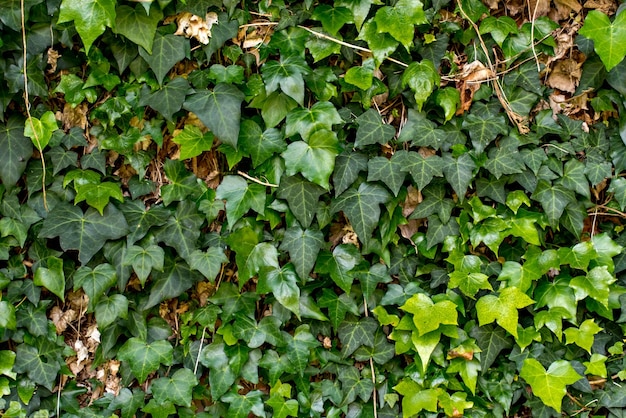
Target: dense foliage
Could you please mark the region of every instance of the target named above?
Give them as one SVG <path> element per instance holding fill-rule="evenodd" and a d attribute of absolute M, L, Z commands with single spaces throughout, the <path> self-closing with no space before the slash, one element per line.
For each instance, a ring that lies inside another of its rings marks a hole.
<path fill-rule="evenodd" d="M 0 8 L 0 384 L 2 417 L 218 416 L 233 417 L 560 416 L 625 416 L 626 235 L 622 234 L 626 213 L 626 13 L 612 1 L 427 0 L 243 1 L 226 0 L 0 0 Z"/>

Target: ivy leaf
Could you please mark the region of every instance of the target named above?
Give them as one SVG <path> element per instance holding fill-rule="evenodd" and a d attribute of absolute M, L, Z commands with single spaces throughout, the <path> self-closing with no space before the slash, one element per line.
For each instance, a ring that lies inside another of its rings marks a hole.
<path fill-rule="evenodd" d="M 200 227 L 204 221 L 203 217 L 198 212 L 194 201 L 184 201 L 179 203 L 174 214 L 168 218 L 167 222 L 155 232 L 160 241 L 174 248 L 182 258 L 187 259 L 196 248 L 196 242 L 200 235 Z"/>
<path fill-rule="evenodd" d="M 349 293 L 353 283 L 354 277 L 350 272 L 362 259 L 360 252 L 354 245 L 348 244 L 342 244 L 335 247 L 332 253 L 325 251 L 319 254 L 315 270 L 318 273 L 329 274 L 331 278 L 344 292 Z"/>
<path fill-rule="evenodd" d="M 192 399 L 192 390 L 198 383 L 197 378 L 191 370 L 186 368 L 182 368 L 174 372 L 171 377 L 164 377 L 153 380 L 150 387 L 153 395 L 160 403 L 171 402 L 177 405 L 190 407 Z"/>
<path fill-rule="evenodd" d="M 171 365 L 173 358 L 173 346 L 167 341 L 159 340 L 149 343 L 136 337 L 132 337 L 119 349 L 118 358 L 123 361 L 127 361 L 132 372 L 137 378 L 140 384 L 143 384 L 149 375 L 158 369 L 161 364 L 166 365 Z"/>
<path fill-rule="evenodd" d="M 404 311 L 413 314 L 413 322 L 418 331 L 420 337 L 428 333 L 439 329 L 441 325 L 456 325 L 458 313 L 456 304 L 450 300 L 445 300 L 435 303 L 425 294 L 420 293 L 412 296 L 399 308 Z"/>
<path fill-rule="evenodd" d="M 186 262 L 180 259 L 166 260 L 163 272 L 154 272 L 152 276 L 153 284 L 149 291 L 149 296 L 142 306 L 142 309 L 148 309 L 159 304 L 165 300 L 177 297 L 190 288 L 193 284 L 201 279 L 200 275 L 190 269 Z"/>
<path fill-rule="evenodd" d="M 47 146 L 53 134 L 58 128 L 56 118 L 53 112 L 47 111 L 42 115 L 41 120 L 33 117 L 25 121 L 24 135 L 30 138 L 34 146 L 41 151 Z"/>
<path fill-rule="evenodd" d="M 32 381 L 47 388 L 48 390 L 52 391 L 53 386 L 60 368 L 58 362 L 54 361 L 50 361 L 35 347 L 25 344 L 19 344 L 16 349 L 16 358 L 13 370 L 18 373 L 26 373 Z"/>
<path fill-rule="evenodd" d="M 311 17 L 312 19 L 320 21 L 325 31 L 334 36 L 345 24 L 351 22 L 353 19 L 352 12 L 348 8 L 339 6 L 337 7 L 332 7 L 328 5 L 320 5 L 315 8 Z"/>
<path fill-rule="evenodd" d="M 176 77 L 158 90 L 157 91 L 145 94 L 142 92 L 142 96 L 140 102 L 141 105 L 148 105 L 152 108 L 160 113 L 169 121 L 173 121 L 173 115 L 180 110 L 187 95 L 191 90 L 188 81 L 183 77 Z"/>
<path fill-rule="evenodd" d="M 16 330 L 17 325 L 16 312 L 15 307 L 10 303 L 5 300 L 0 302 L 0 327 L 9 330 Z"/>
<path fill-rule="evenodd" d="M 334 213 L 341 210 L 346 214 L 359 238 L 363 244 L 367 246 L 380 217 L 380 205 L 388 202 L 391 196 L 384 188 L 375 184 L 365 182 L 360 185 L 358 189 L 352 188 L 349 189 L 331 203 L 331 211 Z"/>
<path fill-rule="evenodd" d="M 322 295 L 318 301 L 319 306 L 328 310 L 330 321 L 334 329 L 338 329 L 340 325 L 345 318 L 346 314 L 349 312 L 355 315 L 359 314 L 358 308 L 355 302 L 348 294 L 344 293 L 337 295 L 337 293 L 328 289 L 322 289 Z"/>
<path fill-rule="evenodd" d="M 153 206 L 149 209 L 146 208 L 143 202 L 135 200 L 128 200 L 120 207 L 128 223 L 130 231 L 126 238 L 129 243 L 132 244 L 144 237 L 150 229 L 155 226 L 161 226 L 166 223 L 171 214 L 169 210 L 161 206 Z"/>
<path fill-rule="evenodd" d="M 402 76 L 402 85 L 410 87 L 414 94 L 414 96 L 418 110 L 421 112 L 423 105 L 434 90 L 439 86 L 440 78 L 438 73 L 432 61 L 428 60 L 424 60 L 420 62 L 412 62 L 405 70 Z M 417 1 L 412 3 L 419 4 L 421 8 L 421 2 Z"/>
<path fill-rule="evenodd" d="M 403 184 L 406 174 L 405 170 L 406 154 L 395 153 L 390 159 L 383 157 L 377 157 L 371 158 L 368 162 L 368 182 L 381 181 L 393 192 L 394 196 L 397 196 Z"/>
<path fill-rule="evenodd" d="M 185 125 L 184 129 L 173 137 L 172 141 L 180 145 L 180 152 L 179 159 L 186 159 L 195 157 L 212 148 L 213 142 L 213 134 L 210 132 L 203 134 L 199 128 L 193 125 Z"/>
<path fill-rule="evenodd" d="M 563 176 L 559 179 L 558 183 L 567 189 L 574 191 L 588 199 L 590 198 L 590 186 L 585 174 L 585 164 L 575 159 L 571 159 L 565 163 L 564 168 Z"/>
<path fill-rule="evenodd" d="M 370 108 L 356 119 L 358 126 L 355 143 L 355 148 L 362 148 L 365 146 L 375 144 L 385 144 L 395 136 L 395 129 L 394 127 L 383 122 L 381 115 L 377 110 Z"/>
<path fill-rule="evenodd" d="M 479 290 L 484 289 L 493 290 L 488 280 L 490 276 L 477 272 L 472 272 L 458 271 L 458 270 L 451 273 L 450 274 L 449 288 L 459 288 L 463 294 L 471 298 L 473 298 Z"/>
<path fill-rule="evenodd" d="M 497 18 L 490 15 L 481 21 L 479 31 L 482 35 L 489 33 L 497 44 L 501 47 L 503 42 L 508 36 L 510 34 L 518 34 L 518 27 L 516 22 L 509 16 L 502 16 Z"/>
<path fill-rule="evenodd" d="M 487 161 L 484 166 L 490 173 L 494 175 L 496 179 L 500 179 L 504 175 L 520 173 L 524 172 L 524 162 L 521 155 L 516 150 L 512 150 L 503 147 L 499 148 L 492 148 L 489 152 Z"/>
<path fill-rule="evenodd" d="M 297 417 L 298 413 L 299 405 L 297 400 L 293 399 L 286 399 L 276 394 L 270 397 L 265 403 L 273 409 L 273 416 L 277 418 Z"/>
<path fill-rule="evenodd" d="M 572 190 L 567 189 L 559 184 L 552 186 L 545 180 L 540 179 L 535 190 L 532 195 L 531 198 L 541 203 L 550 224 L 553 228 L 557 227 L 564 210 L 567 205 L 576 201 L 575 196 Z"/>
<path fill-rule="evenodd" d="M 294 265 L 288 264 L 281 268 L 276 268 L 269 270 L 263 270 L 259 276 L 257 287 L 257 292 L 263 294 L 271 292 L 279 303 L 294 313 L 300 320 L 300 289 L 297 284 L 298 278 L 293 266 Z"/>
<path fill-rule="evenodd" d="M 65 290 L 65 277 L 63 267 L 63 260 L 59 258 L 50 256 L 45 258 L 46 267 L 39 266 L 35 272 L 33 280 L 35 285 L 39 286 L 43 286 L 62 300 L 64 302 Z"/>
<path fill-rule="evenodd" d="M 294 226 L 285 231 L 284 237 L 279 249 L 288 252 L 291 260 L 294 264 L 296 272 L 300 278 L 301 283 L 305 283 L 309 279 L 309 275 L 315 264 L 319 251 L 324 244 L 324 236 L 321 231 L 313 229 L 303 229 L 298 226 Z"/>
<path fill-rule="evenodd" d="M 460 99 L 460 93 L 458 89 L 451 87 L 447 87 L 439 90 L 435 93 L 435 101 L 444 111 L 445 118 L 445 122 L 451 120 L 454 115 L 461 104 Z"/>
<path fill-rule="evenodd" d="M 442 389 L 424 389 L 411 379 L 405 378 L 398 383 L 393 389 L 400 394 L 403 395 L 402 403 L 403 417 L 406 418 L 417 415 L 420 412 L 424 410 L 432 412 L 437 412 L 438 396 Z"/>
<path fill-rule="evenodd" d="M 594 342 L 594 336 L 604 329 L 595 323 L 593 319 L 588 319 L 583 322 L 578 329 L 571 327 L 565 330 L 564 333 L 567 339 L 567 344 L 571 344 L 574 343 L 585 350 L 591 355 L 591 349 Z"/>
<path fill-rule="evenodd" d="M 392 280 L 385 265 L 379 263 L 371 266 L 368 270 L 355 272 L 355 274 L 359 280 L 364 296 L 369 299 L 372 295 L 379 283 L 390 283 Z"/>
<path fill-rule="evenodd" d="M 203 124 L 207 126 L 219 140 L 237 149 L 240 128 L 241 110 L 241 104 L 245 95 L 232 84 L 218 83 L 212 91 L 200 91 L 189 95 L 183 104 L 183 108 L 196 114 Z"/>
<path fill-rule="evenodd" d="M 161 187 L 161 194 L 163 199 L 163 203 L 167 206 L 174 201 L 181 201 L 190 195 L 196 197 L 204 191 L 201 187 L 200 181 L 190 172 L 186 168 L 184 164 L 181 160 L 168 160 L 165 163 L 163 168 L 170 183 Z"/>
<path fill-rule="evenodd" d="M 252 120 L 242 120 L 238 143 L 241 148 L 242 152 L 248 153 L 252 157 L 253 168 L 258 166 L 276 153 L 281 153 L 286 149 L 287 145 L 284 139 L 282 132 L 278 129 L 272 128 L 262 131 L 258 124 Z"/>
<path fill-rule="evenodd" d="M 544 404 L 553 408 L 560 414 L 562 400 L 566 393 L 566 386 L 577 382 L 581 377 L 575 370 L 567 360 L 559 360 L 551 364 L 547 371 L 536 359 L 529 358 L 524 360 L 520 375 L 524 380 L 530 384 L 534 394 L 540 398 Z"/>
<path fill-rule="evenodd" d="M 491 325 L 484 325 L 486 326 L 475 327 L 470 331 L 470 335 L 475 338 L 477 343 L 481 350 L 481 366 L 484 373 L 488 370 L 498 357 L 501 351 L 512 347 L 513 343 L 510 338 L 502 328 Z"/>
<path fill-rule="evenodd" d="M 388 33 L 405 46 L 408 51 L 413 42 L 414 34 L 414 25 L 427 23 L 427 19 L 423 9 L 423 5 L 421 1 L 404 0 L 399 0 L 393 7 L 385 6 L 379 9 L 374 18 L 379 33 Z"/>
<path fill-rule="evenodd" d="M 148 246 L 145 248 L 135 245 L 128 246 L 125 258 L 124 263 L 132 266 L 142 286 L 144 286 L 147 279 L 153 269 L 161 271 L 163 270 L 164 252 L 162 248 L 154 244 Z"/>
<path fill-rule="evenodd" d="M 105 31 L 106 27 L 114 28 L 116 17 L 115 0 L 65 0 L 61 2 L 58 23 L 62 23 L 74 21 L 74 25 L 85 46 L 85 51 L 89 52 L 91 46 L 96 39 Z"/>
<path fill-rule="evenodd" d="M 372 51 L 377 65 L 379 65 L 396 50 L 398 43 L 390 34 L 380 32 L 374 19 L 370 19 L 363 25 L 361 30 L 357 39 L 366 41 L 369 47 Z"/>
<path fill-rule="evenodd" d="M 11 116 L 5 124 L 0 123 L 0 146 L 3 151 L 0 154 L 0 179 L 7 188 L 13 187 L 21 177 L 32 154 L 33 148 L 32 143 L 24 135 L 24 120 L 16 116 Z"/>
<path fill-rule="evenodd" d="M 501 291 L 499 296 L 489 295 L 482 296 L 477 302 L 476 307 L 480 326 L 489 324 L 495 321 L 516 338 L 518 337 L 517 331 L 518 323 L 518 310 L 535 302 L 516 287 L 507 287 Z"/>
<path fill-rule="evenodd" d="M 236 253 L 236 258 L 239 271 L 239 284 L 240 288 L 253 276 L 257 274 L 263 267 L 270 267 L 279 268 L 278 259 L 278 252 L 272 244 L 264 242 L 253 245 L 254 241 L 250 236 L 250 231 L 246 231 L 243 227 L 229 238 L 229 244 Z M 239 231 L 243 232 L 247 235 L 238 234 Z M 238 242 L 234 241 L 239 238 L 242 242 Z"/>
<path fill-rule="evenodd" d="M 127 318 L 129 302 L 125 296 L 120 294 L 115 294 L 111 296 L 103 296 L 99 302 L 95 305 L 95 317 L 99 327 L 103 329 L 114 323 L 117 319 L 121 318 L 123 319 Z"/>
<path fill-rule="evenodd" d="M 357 179 L 361 171 L 366 171 L 368 160 L 366 156 L 360 152 L 356 152 L 349 150 L 351 151 L 345 151 L 335 158 L 335 169 L 333 173 L 333 183 L 335 196 L 338 196 L 351 186 Z"/>
<path fill-rule="evenodd" d="M 609 286 L 617 280 L 608 270 L 608 266 L 599 266 L 592 269 L 584 276 L 575 276 L 570 282 L 570 286 L 574 289 L 576 300 L 581 300 L 589 296 L 601 304 L 605 307 L 608 307 L 608 304 L 610 292 Z"/>
<path fill-rule="evenodd" d="M 427 249 L 429 249 L 440 243 L 444 242 L 445 238 L 449 236 L 456 236 L 459 232 L 459 225 L 456 218 L 450 217 L 447 222 L 441 221 L 438 215 L 432 215 L 428 217 L 428 228 L 426 234 L 426 238 L 428 245 Z"/>
<path fill-rule="evenodd" d="M 222 248 L 216 247 L 209 247 L 206 252 L 198 249 L 192 252 L 189 257 L 189 264 L 191 269 L 197 270 L 212 283 L 214 282 L 221 269 L 222 264 L 228 262 L 228 258 L 226 257 Z"/>
<path fill-rule="evenodd" d="M 262 215 L 265 210 L 265 205 L 266 195 L 264 186 L 257 184 L 249 184 L 243 177 L 230 175 L 224 178 L 216 191 L 216 198 L 226 200 L 226 214 L 230 230 L 240 218 L 251 209 Z"/>
<path fill-rule="evenodd" d="M 148 10 L 138 4 L 134 9 L 125 5 L 117 7 L 116 12 L 116 16 L 114 32 L 123 35 L 134 43 L 141 46 L 150 54 L 152 54 L 152 46 L 158 23 L 162 18 L 162 12 L 157 8 L 152 8 Z"/>
<path fill-rule="evenodd" d="M 173 67 L 176 63 L 182 61 L 187 55 L 189 48 L 189 41 L 183 37 L 178 36 L 171 34 L 164 35 L 157 31 L 153 41 L 151 54 L 147 51 L 143 47 L 139 48 L 139 55 L 149 64 L 150 68 L 154 73 L 160 86 L 167 74 Z"/>
<path fill-rule="evenodd" d="M 332 131 L 332 126 L 338 124 L 342 123 L 342 119 L 334 105 L 327 101 L 322 101 L 314 104 L 310 109 L 304 108 L 298 108 L 293 110 L 287 115 L 286 122 L 286 130 L 285 134 L 288 138 L 298 133 L 304 139 L 308 139 L 313 132 L 324 127 L 327 131 Z"/>
<path fill-rule="evenodd" d="M 326 129 L 320 129 L 311 134 L 307 141 L 298 141 L 292 142 L 282 154 L 285 161 L 287 175 L 292 176 L 297 173 L 301 173 L 304 177 L 326 189 L 329 189 L 329 179 L 334 169 L 335 162 L 335 158 L 341 150 L 335 133 Z"/>
<path fill-rule="evenodd" d="M 374 59 L 369 58 L 362 61 L 362 66 L 354 66 L 349 68 L 346 72 L 344 76 L 344 80 L 345 82 L 355 86 L 362 90 L 366 91 L 371 88 L 373 83 L 375 66 Z"/>
<path fill-rule="evenodd" d="M 113 198 L 123 203 L 124 199 L 119 183 L 111 182 L 98 182 L 96 183 L 91 183 L 76 185 L 75 183 L 76 195 L 74 200 L 75 204 L 85 200 L 90 205 L 99 211 L 100 215 L 104 215 L 103 210 L 108 204 L 110 199 Z"/>
<path fill-rule="evenodd" d="M 626 14 L 622 10 L 611 23 L 607 15 L 597 10 L 592 10 L 586 16 L 583 27 L 579 31 L 580 34 L 594 41 L 594 49 L 602 61 L 607 71 L 609 71 L 620 63 L 626 55 Z"/>
<path fill-rule="evenodd" d="M 93 269 L 86 266 L 81 267 L 73 274 L 74 290 L 75 292 L 80 286 L 89 298 L 88 311 L 92 312 L 99 299 L 112 287 L 117 283 L 117 277 L 116 270 L 109 264 L 100 264 Z"/>
<path fill-rule="evenodd" d="M 296 55 L 291 55 L 285 58 L 281 58 L 280 62 L 275 60 L 269 60 L 263 65 L 261 69 L 267 93 L 275 92 L 279 86 L 283 92 L 295 100 L 300 106 L 304 106 L 304 81 L 303 77 L 309 73 L 310 69 L 305 60 Z"/>
<path fill-rule="evenodd" d="M 309 227 L 314 216 L 317 208 L 319 197 L 325 193 L 325 190 L 319 186 L 306 180 L 299 176 L 282 176 L 280 184 L 277 193 L 278 198 L 287 200 L 290 209 L 302 227 L 307 228 Z"/>
<path fill-rule="evenodd" d="M 499 134 L 506 135 L 508 131 L 508 124 L 503 114 L 494 114 L 490 112 L 475 112 L 473 111 L 465 116 L 462 127 L 469 132 L 473 147 L 478 155 L 482 153 L 485 149 Z"/>
<path fill-rule="evenodd" d="M 90 208 L 84 214 L 79 207 L 70 205 L 66 203 L 58 203 L 45 219 L 39 237 L 52 238 L 59 237 L 61 246 L 65 251 L 73 249 L 79 251 L 79 260 L 85 265 L 104 245 L 106 241 L 120 238 L 128 232 L 128 226 L 121 212 L 112 205 L 106 205 L 102 216 L 94 209 Z"/>
<path fill-rule="evenodd" d="M 434 155 L 426 157 L 422 156 L 420 153 L 412 151 L 398 151 L 394 155 L 399 161 L 403 162 L 404 166 L 402 170 L 410 173 L 418 189 L 423 190 L 432 180 L 436 176 L 443 176 L 443 162 L 440 156 Z"/>
<path fill-rule="evenodd" d="M 372 395 L 374 388 L 374 384 L 370 378 L 362 378 L 357 368 L 353 367 L 345 367 L 347 368 L 342 368 L 339 374 L 339 379 L 342 384 L 342 391 L 344 395 L 343 399 L 340 405 L 348 405 L 353 403 L 358 396 L 363 402 L 368 402 Z"/>
<path fill-rule="evenodd" d="M 338 335 L 342 345 L 342 354 L 345 359 L 349 356 L 361 346 L 373 347 L 375 333 L 378 328 L 378 324 L 374 318 L 366 317 L 359 320 L 357 319 L 353 319 L 347 320 L 341 323 L 338 329 Z"/>
<path fill-rule="evenodd" d="M 469 185 L 473 178 L 473 171 L 476 167 L 476 165 L 471 157 L 467 154 L 462 154 L 457 158 L 453 158 L 450 154 L 446 154 L 442 158 L 443 167 L 442 168 L 445 177 L 452 186 L 460 201 L 463 202 Z"/>

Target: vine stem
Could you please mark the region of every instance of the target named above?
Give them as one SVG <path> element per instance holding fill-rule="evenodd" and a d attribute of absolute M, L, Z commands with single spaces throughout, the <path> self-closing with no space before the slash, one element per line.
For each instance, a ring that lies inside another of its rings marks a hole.
<path fill-rule="evenodd" d="M 199 362 L 200 357 L 203 346 L 204 341 L 206 333 L 206 327 L 203 327 L 202 336 L 200 341 L 200 345 L 197 357 L 195 362 L 194 371 L 194 375 L 197 373 Z"/>
<path fill-rule="evenodd" d="M 35 129 L 32 116 L 30 112 L 30 105 L 28 89 L 27 58 L 27 45 L 25 23 L 25 11 L 24 0 L 20 0 L 21 32 L 22 36 L 23 58 L 24 95 L 25 106 L 29 123 L 35 139 L 35 144 L 39 151 L 42 164 L 42 189 L 44 209 L 48 211 L 46 184 L 46 168 L 45 159 L 43 153 L 43 148 L 36 130 Z"/>
<path fill-rule="evenodd" d="M 237 173 L 247 179 L 256 183 L 264 186 L 276 188 L 280 186 L 272 183 L 262 181 L 249 175 L 242 171 L 238 170 Z"/>

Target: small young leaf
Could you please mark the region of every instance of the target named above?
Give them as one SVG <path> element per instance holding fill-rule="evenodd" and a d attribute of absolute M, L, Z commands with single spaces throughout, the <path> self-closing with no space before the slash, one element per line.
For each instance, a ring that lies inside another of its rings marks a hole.
<path fill-rule="evenodd" d="M 399 308 L 407 312 L 413 314 L 413 322 L 418 331 L 419 336 L 423 336 L 432 331 L 438 330 L 441 325 L 457 325 L 457 305 L 453 301 L 446 300 L 435 303 L 426 295 L 421 293 L 412 296 Z"/>
<path fill-rule="evenodd" d="M 41 152 L 48 144 L 53 134 L 58 128 L 56 119 L 54 113 L 49 110 L 42 115 L 41 120 L 33 117 L 25 121 L 24 136 L 31 138 L 32 143 Z"/>
<path fill-rule="evenodd" d="M 186 159 L 195 157 L 212 148 L 214 136 L 211 132 L 202 133 L 197 126 L 186 124 L 184 129 L 174 136 L 172 140 L 176 143 L 180 145 L 180 159 Z"/>
<path fill-rule="evenodd" d="M 39 267 L 35 272 L 34 278 L 33 280 L 35 285 L 39 286 L 43 286 L 64 301 L 65 291 L 65 277 L 63 269 L 63 260 L 56 257 L 48 257 L 45 259 L 47 267 Z"/>
<path fill-rule="evenodd" d="M 412 62 L 405 70 L 402 76 L 402 86 L 409 86 L 413 92 L 418 111 L 421 111 L 424 104 L 434 90 L 439 86 L 440 78 L 438 73 L 431 60 L 424 60 L 420 62 Z"/>

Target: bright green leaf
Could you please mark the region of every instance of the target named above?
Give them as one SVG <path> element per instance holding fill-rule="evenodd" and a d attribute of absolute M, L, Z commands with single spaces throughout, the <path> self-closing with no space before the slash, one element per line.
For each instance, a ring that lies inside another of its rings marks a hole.
<path fill-rule="evenodd" d="M 606 14 L 597 10 L 592 10 L 586 16 L 583 27 L 579 31 L 580 34 L 594 41 L 594 49 L 601 59 L 607 71 L 609 71 L 620 63 L 626 55 L 626 13 L 622 12 L 611 22 Z"/>
<path fill-rule="evenodd" d="M 89 52 L 91 46 L 96 39 L 105 31 L 106 27 L 114 28 L 116 17 L 115 0 L 62 0 L 60 7 L 60 11 L 58 23 L 63 23 L 73 21 L 76 28 L 85 46 L 86 52 Z"/>
<path fill-rule="evenodd" d="M 457 306 L 453 301 L 446 300 L 435 303 L 425 294 L 419 293 L 408 299 L 400 308 L 406 312 L 413 314 L 413 323 L 419 332 L 419 336 L 423 336 L 432 331 L 438 330 L 441 325 L 457 325 Z"/>
<path fill-rule="evenodd" d="M 480 298 L 476 304 L 476 308 L 480 326 L 489 324 L 495 321 L 503 328 L 517 338 L 518 310 L 535 302 L 516 287 L 507 287 L 501 291 L 499 296 L 490 295 L 486 295 Z"/>
<path fill-rule="evenodd" d="M 440 78 L 438 73 L 431 60 L 424 60 L 420 62 L 412 62 L 404 71 L 402 78 L 402 82 L 403 86 L 409 86 L 413 92 L 418 111 L 421 111 L 423 105 L 435 89 L 439 86 Z M 421 9 L 421 2 L 418 1 L 413 4 L 419 4 Z"/>
<path fill-rule="evenodd" d="M 524 361 L 520 374 L 523 379 L 530 384 L 534 394 L 540 398 L 545 404 L 553 408 L 560 414 L 562 400 L 566 393 L 566 386 L 574 383 L 581 378 L 568 361 L 563 360 L 559 360 L 551 364 L 547 371 L 536 359 L 529 358 Z"/>

